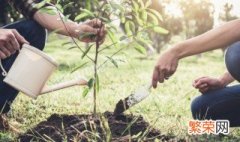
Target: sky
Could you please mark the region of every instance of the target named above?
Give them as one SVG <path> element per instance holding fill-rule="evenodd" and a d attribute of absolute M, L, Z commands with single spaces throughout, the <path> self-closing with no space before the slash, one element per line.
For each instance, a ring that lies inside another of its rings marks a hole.
<path fill-rule="evenodd" d="M 221 24 L 223 22 L 219 21 L 219 17 L 221 11 L 222 12 L 224 8 L 224 6 L 227 2 L 231 4 L 233 4 L 233 8 L 232 13 L 234 15 L 236 15 L 240 17 L 240 0 L 211 0 L 212 4 L 213 2 L 214 8 L 214 26 L 217 26 Z M 182 13 L 178 6 L 174 1 L 174 0 L 166 7 L 166 11 L 169 13 L 170 13 L 174 16 L 179 17 L 183 14 Z"/>
<path fill-rule="evenodd" d="M 219 15 L 220 11 L 222 11 L 224 4 L 227 2 L 231 4 L 233 4 L 233 8 L 232 13 L 234 15 L 240 16 L 240 0 L 212 0 L 213 3 L 215 7 L 214 20 L 214 27 L 215 27 L 221 24 L 221 22 L 217 19 L 219 19 Z"/>
<path fill-rule="evenodd" d="M 239 15 L 240 17 L 240 0 L 212 0 L 212 1 L 215 6 L 215 10 L 217 10 L 222 9 L 224 4 L 227 2 L 233 4 L 234 8 L 233 9 L 233 14 Z"/>

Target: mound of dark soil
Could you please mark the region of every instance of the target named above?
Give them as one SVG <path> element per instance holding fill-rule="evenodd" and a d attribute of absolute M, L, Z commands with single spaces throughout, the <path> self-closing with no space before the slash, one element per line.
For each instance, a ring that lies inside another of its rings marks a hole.
<path fill-rule="evenodd" d="M 91 115 L 59 115 L 55 114 L 48 118 L 47 120 L 40 123 L 34 128 L 28 131 L 24 134 L 19 137 L 19 141 L 23 142 L 34 141 L 54 141 L 58 142 L 65 141 L 107 141 L 107 140 L 119 142 L 128 142 L 130 138 L 133 141 L 141 140 L 144 141 L 153 141 L 157 139 L 161 141 L 184 141 L 182 140 L 178 140 L 172 136 L 161 135 L 160 131 L 150 127 L 148 123 L 140 116 L 126 115 L 121 115 L 115 116 L 110 112 L 106 112 L 103 114 L 95 117 Z"/>

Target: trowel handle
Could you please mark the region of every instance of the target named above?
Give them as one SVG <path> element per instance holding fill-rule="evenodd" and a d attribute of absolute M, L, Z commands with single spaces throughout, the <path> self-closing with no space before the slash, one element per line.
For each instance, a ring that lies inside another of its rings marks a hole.
<path fill-rule="evenodd" d="M 41 93 L 42 94 L 44 94 L 56 91 L 62 89 L 78 85 L 83 85 L 83 86 L 88 84 L 88 83 L 85 79 L 79 78 L 81 79 L 73 80 L 62 83 L 49 87 L 44 87 Z"/>
<path fill-rule="evenodd" d="M 0 58 L 0 66 L 2 70 L 2 74 L 4 77 L 7 76 L 7 72 L 4 68 L 2 64 L 2 60 Z"/>

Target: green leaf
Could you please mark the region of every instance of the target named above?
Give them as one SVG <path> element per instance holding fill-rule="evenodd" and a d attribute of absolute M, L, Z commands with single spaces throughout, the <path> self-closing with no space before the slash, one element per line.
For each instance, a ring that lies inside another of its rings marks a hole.
<path fill-rule="evenodd" d="M 34 5 L 34 8 L 40 9 L 41 8 L 48 2 L 44 1 L 41 1 L 43 2 L 37 3 L 38 4 Z"/>
<path fill-rule="evenodd" d="M 69 18 L 71 15 L 69 14 L 70 15 L 66 15 L 63 17 L 63 21 L 66 22 L 67 22 Z"/>
<path fill-rule="evenodd" d="M 149 12 L 150 12 L 157 16 L 157 18 L 161 21 L 163 21 L 163 18 L 161 14 L 157 11 L 153 9 L 148 8 Z"/>
<path fill-rule="evenodd" d="M 117 39 L 113 32 L 110 30 L 107 31 L 108 34 L 107 34 L 113 43 L 117 42 Z"/>
<path fill-rule="evenodd" d="M 87 66 L 88 62 L 84 62 L 86 63 L 83 63 L 72 70 L 71 73 L 75 72 L 76 71 L 81 68 L 83 68 L 86 64 Z"/>
<path fill-rule="evenodd" d="M 74 3 L 75 2 L 69 2 L 69 3 L 63 6 L 63 10 L 67 8 L 72 6 Z"/>
<path fill-rule="evenodd" d="M 88 86 L 90 90 L 93 86 L 94 82 L 94 78 L 92 78 L 88 81 Z"/>
<path fill-rule="evenodd" d="M 81 57 L 82 59 L 87 55 L 91 48 L 94 44 L 93 44 L 89 46 L 88 46 L 84 52 L 83 53 Z"/>
<path fill-rule="evenodd" d="M 128 37 L 124 35 L 120 37 L 120 41 L 122 41 L 128 39 Z"/>
<path fill-rule="evenodd" d="M 91 18 L 95 17 L 94 13 L 86 9 L 81 9 L 81 11 L 87 14 L 89 15 L 87 16 L 93 17 Z"/>
<path fill-rule="evenodd" d="M 141 17 L 143 21 L 147 22 L 148 15 L 147 11 L 143 10 L 142 12 L 141 10 Z"/>
<path fill-rule="evenodd" d="M 114 10 L 118 9 L 122 12 L 124 12 L 124 8 L 119 4 L 116 3 L 112 1 L 110 1 L 110 3 L 112 7 Z"/>
<path fill-rule="evenodd" d="M 145 45 L 151 44 L 152 42 L 153 41 L 141 38 L 136 38 L 135 40 L 142 45 L 142 44 Z"/>
<path fill-rule="evenodd" d="M 141 26 L 145 25 L 144 24 L 144 23 L 141 19 L 141 17 L 140 19 L 138 14 L 134 14 L 134 16 L 136 19 L 137 23 Z"/>
<path fill-rule="evenodd" d="M 61 5 L 59 4 L 55 4 L 55 7 L 62 13 L 63 13 L 63 9 Z"/>
<path fill-rule="evenodd" d="M 151 16 L 151 21 L 150 22 L 154 25 L 158 25 L 159 23 L 158 18 L 153 14 L 149 12 L 148 15 L 150 18 Z"/>
<path fill-rule="evenodd" d="M 152 0 L 148 0 L 145 4 L 145 8 L 149 7 L 152 3 Z"/>
<path fill-rule="evenodd" d="M 45 13 L 51 15 L 56 15 L 57 14 L 56 10 L 51 7 L 44 7 L 40 9 L 40 12 Z"/>
<path fill-rule="evenodd" d="M 74 45 L 70 47 L 69 46 L 68 50 L 71 50 L 75 48 L 79 48 L 78 47 Z"/>
<path fill-rule="evenodd" d="M 127 21 L 125 24 L 125 30 L 128 36 L 132 35 L 132 33 L 130 29 L 130 21 Z"/>
<path fill-rule="evenodd" d="M 86 13 L 82 13 L 80 14 L 77 16 L 76 16 L 74 20 L 77 21 L 79 21 L 83 19 L 84 18 L 88 17 L 88 14 Z"/>
<path fill-rule="evenodd" d="M 145 7 L 143 1 L 144 0 L 138 0 L 138 3 L 140 3 L 140 7 L 143 7 L 141 8 Z"/>
<path fill-rule="evenodd" d="M 125 24 L 125 29 L 128 36 L 130 36 L 134 34 L 135 34 L 136 30 L 135 32 L 135 26 L 134 22 L 130 21 L 127 21 Z"/>
<path fill-rule="evenodd" d="M 110 19 L 106 18 L 101 16 L 102 17 L 98 17 L 98 20 L 99 18 L 102 22 L 107 23 L 111 22 Z"/>
<path fill-rule="evenodd" d="M 118 64 L 117 63 L 112 57 L 106 56 L 116 68 L 118 68 Z"/>
<path fill-rule="evenodd" d="M 138 3 L 133 0 L 132 3 L 133 1 L 133 7 L 137 12 L 139 10 L 139 6 Z"/>
<path fill-rule="evenodd" d="M 111 4 L 104 4 L 101 11 L 108 11 L 112 9 L 112 8 Z"/>
<path fill-rule="evenodd" d="M 135 47 L 135 51 L 136 49 L 139 53 L 143 54 L 146 54 L 146 50 L 143 46 L 138 43 L 136 43 L 134 49 Z"/>
<path fill-rule="evenodd" d="M 169 31 L 161 27 L 155 26 L 157 27 L 153 27 L 153 31 L 161 34 L 168 34 L 169 32 Z"/>
<path fill-rule="evenodd" d="M 85 88 L 82 93 L 82 96 L 85 97 L 86 97 L 90 90 L 89 88 Z"/>
<path fill-rule="evenodd" d="M 125 23 L 126 19 L 124 13 L 120 13 L 120 19 L 122 23 Z"/>
<path fill-rule="evenodd" d="M 72 44 L 72 42 L 70 41 L 69 41 L 62 43 L 61 46 L 66 46 L 64 45 Z"/>

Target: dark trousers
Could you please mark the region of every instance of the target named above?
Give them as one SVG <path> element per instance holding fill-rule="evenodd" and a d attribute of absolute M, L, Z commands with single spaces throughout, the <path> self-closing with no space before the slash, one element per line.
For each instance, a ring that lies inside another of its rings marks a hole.
<path fill-rule="evenodd" d="M 209 119 L 214 119 L 212 120 L 222 119 L 229 120 L 230 122 L 230 126 L 233 127 L 240 126 L 240 85 L 233 85 L 235 86 L 226 87 L 221 89 L 210 91 L 197 97 L 192 101 L 191 108 L 192 114 L 194 119 L 200 119 L 198 120 Z M 233 77 L 239 81 L 240 81 L 240 42 L 237 42 L 229 47 L 226 53 L 225 58 L 225 62 L 228 70 L 232 75 Z"/>
<path fill-rule="evenodd" d="M 32 20 L 23 20 L 25 21 L 21 21 L 2 27 L 5 29 L 16 29 L 30 44 L 31 45 L 41 50 L 44 48 L 46 39 L 46 30 L 36 22 Z M 10 109 L 11 104 L 12 102 L 16 97 L 19 92 L 5 83 L 3 81 L 4 78 L 1 73 L 0 76 L 0 107 L 1 113 L 7 113 Z M 2 60 L 3 65 L 7 72 L 11 67 L 11 66 L 16 58 L 17 56 L 17 52 L 16 54 L 12 55 L 6 59 Z"/>

